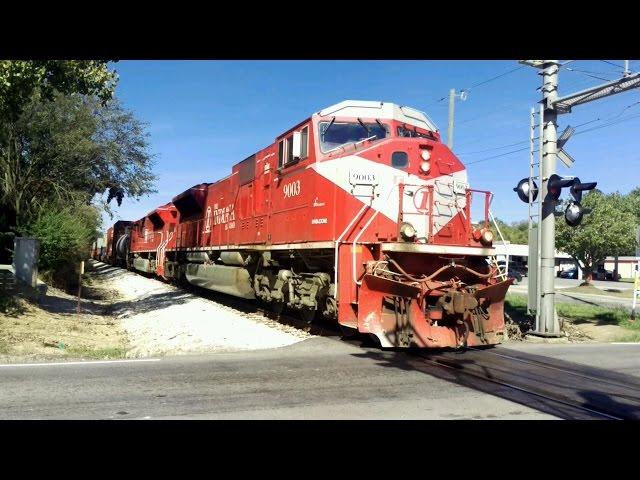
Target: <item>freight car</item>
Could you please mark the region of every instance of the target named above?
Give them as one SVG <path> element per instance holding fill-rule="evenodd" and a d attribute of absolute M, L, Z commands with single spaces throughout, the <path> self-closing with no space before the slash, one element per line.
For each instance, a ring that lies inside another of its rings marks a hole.
<path fill-rule="evenodd" d="M 132 225 L 127 256 L 128 265 L 145 272 L 153 272 L 167 279 L 186 281 L 200 287 L 266 303 L 277 313 L 287 306 L 309 322 L 320 316 L 338 323 L 345 332 L 372 334 L 383 347 L 451 347 L 499 344 L 504 332 L 503 301 L 512 280 L 499 277 L 497 267 L 486 260 L 494 255 L 488 213 L 492 193 L 471 189 L 465 167 L 442 142 L 435 124 L 421 111 L 391 103 L 368 101 L 344 101 L 316 113 L 278 136 L 273 143 L 232 167 L 231 175 L 216 182 L 195 185 Z M 483 202 L 484 220 L 477 228 L 471 223 L 471 200 Z"/>

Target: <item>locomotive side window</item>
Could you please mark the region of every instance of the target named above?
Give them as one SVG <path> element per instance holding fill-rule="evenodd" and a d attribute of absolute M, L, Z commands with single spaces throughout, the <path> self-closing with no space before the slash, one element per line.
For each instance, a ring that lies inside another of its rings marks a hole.
<path fill-rule="evenodd" d="M 319 124 L 320 138 L 320 146 L 323 154 L 347 144 L 354 143 L 367 139 L 376 140 L 385 138 L 389 136 L 389 132 L 387 126 L 381 123 L 376 122 L 372 123 L 356 122 L 338 122 L 333 121 L 329 122 L 322 122 Z"/>
<path fill-rule="evenodd" d="M 297 143 L 294 149 L 294 144 L 297 140 L 294 141 L 294 135 L 293 133 L 279 142 L 278 149 L 278 159 L 279 157 L 278 167 L 281 168 L 286 167 L 295 163 L 300 160 L 306 159 L 308 156 L 308 126 L 295 133 L 300 142 L 299 146 Z M 294 155 L 296 148 L 299 155 L 299 157 L 295 156 Z"/>
<path fill-rule="evenodd" d="M 291 135 L 285 139 L 285 154 L 286 152 L 285 159 L 286 157 L 285 165 L 287 165 L 294 161 L 293 152 L 293 135 Z"/>
<path fill-rule="evenodd" d="M 422 138 L 426 138 L 430 139 L 435 140 L 435 136 L 429 132 L 423 133 L 425 132 L 418 132 L 416 128 L 410 129 L 405 125 L 397 127 L 397 133 L 398 137 Z"/>
<path fill-rule="evenodd" d="M 408 153 L 401 151 L 397 151 L 392 153 L 391 162 L 392 167 L 397 168 L 402 168 L 402 169 L 407 167 L 409 163 L 408 158 Z"/>
<path fill-rule="evenodd" d="M 279 141 L 278 150 L 278 168 L 282 167 L 284 163 L 284 140 Z"/>
<path fill-rule="evenodd" d="M 308 157 L 308 127 L 306 127 L 301 130 L 301 159 L 304 159 Z"/>

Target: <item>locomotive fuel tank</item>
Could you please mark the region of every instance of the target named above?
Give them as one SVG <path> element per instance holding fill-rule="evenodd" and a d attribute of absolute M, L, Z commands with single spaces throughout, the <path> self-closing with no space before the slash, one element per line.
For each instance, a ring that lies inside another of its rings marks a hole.
<path fill-rule="evenodd" d="M 199 287 L 235 296 L 248 299 L 255 299 L 255 294 L 252 286 L 251 275 L 247 269 L 239 266 L 234 266 L 211 264 L 200 264 L 190 263 L 186 265 L 185 276 L 190 283 Z"/>

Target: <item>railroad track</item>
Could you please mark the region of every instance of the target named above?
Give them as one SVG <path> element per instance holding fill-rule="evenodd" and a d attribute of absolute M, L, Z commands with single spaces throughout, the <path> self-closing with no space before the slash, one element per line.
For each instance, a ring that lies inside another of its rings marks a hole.
<path fill-rule="evenodd" d="M 497 347 L 493 349 L 469 349 L 463 352 L 446 352 L 438 353 L 417 351 L 412 354 L 426 364 L 440 370 L 440 377 L 453 377 L 457 383 L 515 401 L 565 419 L 640 420 L 640 379 L 632 376 L 512 350 L 507 347 Z"/>

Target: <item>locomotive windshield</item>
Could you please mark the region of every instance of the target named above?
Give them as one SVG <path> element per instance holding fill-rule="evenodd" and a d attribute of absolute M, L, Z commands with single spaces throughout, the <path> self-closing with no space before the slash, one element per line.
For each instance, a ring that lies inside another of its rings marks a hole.
<path fill-rule="evenodd" d="M 327 122 L 322 122 L 319 124 L 320 138 L 320 146 L 323 153 L 327 152 L 346 144 L 358 142 L 369 138 L 375 140 L 386 138 L 389 134 L 388 129 L 384 124 L 376 122 L 372 123 L 366 123 L 359 120 L 355 122 L 337 122 L 333 121 Z"/>

